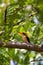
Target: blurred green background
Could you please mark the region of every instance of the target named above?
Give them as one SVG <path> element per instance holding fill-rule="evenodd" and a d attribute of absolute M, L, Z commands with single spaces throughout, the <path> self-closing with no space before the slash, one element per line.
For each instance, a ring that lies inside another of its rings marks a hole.
<path fill-rule="evenodd" d="M 11 41 L 14 40 L 18 42 L 19 40 L 19 42 L 23 42 L 23 41 L 20 35 L 18 35 L 18 32 L 26 32 L 28 36 L 30 39 L 31 43 L 41 45 L 43 42 L 43 0 L 0 0 L 0 41 L 4 42 L 8 42 L 10 39 Z M 18 64 L 19 65 L 43 65 L 43 61 L 29 62 L 32 60 L 37 59 L 40 60 L 38 59 L 43 59 L 43 54 L 35 52 L 36 51 L 29 51 L 22 49 L 15 49 L 11 48 L 13 49 L 9 48 L 11 49 L 5 48 L 0 48 L 0 65 L 11 65 L 10 62 L 10 60 L 13 60 L 17 62 Z"/>

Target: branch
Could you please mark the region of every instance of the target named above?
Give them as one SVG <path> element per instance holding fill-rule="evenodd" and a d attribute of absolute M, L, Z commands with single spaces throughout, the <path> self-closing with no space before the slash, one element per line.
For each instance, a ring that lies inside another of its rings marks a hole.
<path fill-rule="evenodd" d="M 25 19 L 22 17 L 20 21 L 15 24 L 12 25 L 14 26 L 18 25 L 23 22 L 24 22 Z"/>
<path fill-rule="evenodd" d="M 38 59 L 40 60 L 37 59 L 35 59 L 29 62 L 34 62 L 43 61 L 43 59 Z"/>
<path fill-rule="evenodd" d="M 43 52 L 43 48 L 39 47 L 38 45 L 32 44 L 30 44 L 22 43 L 18 42 L 11 41 L 9 42 L 4 45 L 4 43 L 0 42 L 0 47 L 10 48 L 14 48 L 25 49 L 30 51 Z"/>

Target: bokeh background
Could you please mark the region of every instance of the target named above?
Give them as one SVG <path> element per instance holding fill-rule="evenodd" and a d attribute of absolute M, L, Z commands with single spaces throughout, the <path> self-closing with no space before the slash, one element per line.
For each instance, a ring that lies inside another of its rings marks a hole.
<path fill-rule="evenodd" d="M 43 0 L 0 0 L 0 41 L 4 42 L 8 42 L 9 40 L 12 41 L 13 40 L 19 42 L 23 42 L 22 38 L 21 37 L 18 33 L 19 32 L 26 32 L 28 36 L 29 37 L 32 44 L 37 44 L 41 46 L 43 43 Z M 13 49 L 9 48 L 2 48 L 4 47 L 0 48 L 0 65 L 15 65 L 13 64 L 17 65 L 15 64 L 22 65 L 43 65 L 43 61 L 42 61 L 39 59 L 42 59 L 43 60 L 43 54 L 42 53 L 34 52 L 36 51 L 31 51 L 27 50 L 29 51 L 23 49 L 19 49 L 11 48 Z M 30 62 L 35 59 L 38 60 L 40 60 L 41 61 L 36 61 Z"/>

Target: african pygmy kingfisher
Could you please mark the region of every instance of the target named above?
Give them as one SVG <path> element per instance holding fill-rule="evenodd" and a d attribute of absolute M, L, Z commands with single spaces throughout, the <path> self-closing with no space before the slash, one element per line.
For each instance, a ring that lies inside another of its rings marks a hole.
<path fill-rule="evenodd" d="M 20 32 L 18 33 L 22 35 L 22 38 L 25 43 L 29 43 L 30 45 L 30 40 L 26 33 L 22 32 Z"/>

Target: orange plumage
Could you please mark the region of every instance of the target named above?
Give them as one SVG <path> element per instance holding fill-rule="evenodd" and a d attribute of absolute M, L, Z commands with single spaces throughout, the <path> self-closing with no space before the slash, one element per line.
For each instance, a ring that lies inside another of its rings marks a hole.
<path fill-rule="evenodd" d="M 19 32 L 20 35 L 21 33 L 23 41 L 26 43 L 30 43 L 30 40 L 26 33 L 22 32 Z"/>

